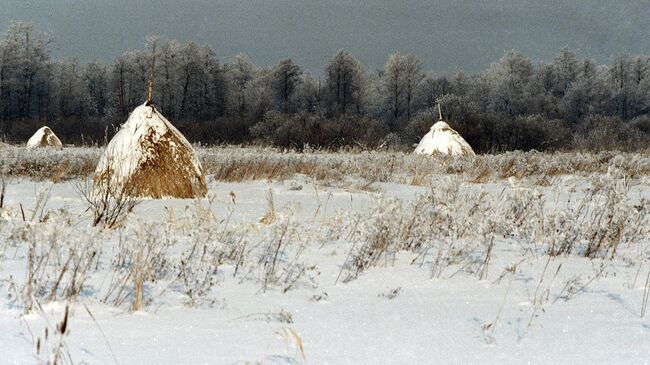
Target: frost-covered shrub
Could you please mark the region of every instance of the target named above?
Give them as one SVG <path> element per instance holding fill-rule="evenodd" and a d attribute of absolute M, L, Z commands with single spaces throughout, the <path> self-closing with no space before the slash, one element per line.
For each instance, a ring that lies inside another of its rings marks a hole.
<path fill-rule="evenodd" d="M 117 306 L 130 299 L 132 310 L 141 310 L 149 302 L 145 296 L 145 285 L 149 282 L 154 282 L 170 275 L 170 266 L 166 251 L 176 242 L 174 236 L 165 233 L 165 227 L 151 222 L 135 222 L 120 232 L 116 253 L 111 262 L 111 268 L 114 273 L 103 300 Z"/>
<path fill-rule="evenodd" d="M 31 311 L 35 303 L 63 299 L 73 299 L 80 295 L 85 288 L 87 281 L 95 270 L 101 255 L 101 233 L 83 226 L 79 227 L 76 219 L 72 218 L 66 210 L 53 212 L 49 211 L 40 217 L 35 215 L 33 219 L 26 221 L 15 219 L 2 225 L 6 234 L 6 244 L 16 248 L 16 254 L 24 258 L 26 267 L 23 278 L 14 278 L 12 298 L 27 310 Z M 19 285 L 21 279 L 24 284 Z"/>
<path fill-rule="evenodd" d="M 229 206 L 229 213 L 222 224 L 215 224 L 215 219 L 211 212 L 201 207 L 198 201 L 194 210 L 190 210 L 188 215 L 170 223 L 170 234 L 182 235 L 186 237 L 181 242 L 183 248 L 178 257 L 173 260 L 173 270 L 176 274 L 172 282 L 176 289 L 188 298 L 184 303 L 189 306 L 194 306 L 210 300 L 211 290 L 224 279 L 224 265 L 229 265 L 235 278 L 240 273 L 242 266 L 247 265 L 249 258 L 249 239 L 250 227 L 246 224 L 229 225 L 233 209 Z M 188 230 L 192 233 L 187 235 Z"/>
<path fill-rule="evenodd" d="M 631 151 L 647 149 L 650 142 L 650 134 L 647 133 L 648 117 L 643 115 L 628 123 L 624 123 L 619 117 L 592 115 L 584 119 L 577 129 L 575 136 L 575 147 L 581 150 L 597 151 L 610 150 L 622 150 Z"/>
<path fill-rule="evenodd" d="M 592 182 L 592 189 L 583 199 L 575 210 L 571 210 L 571 218 L 576 220 L 572 223 L 579 227 L 578 234 L 571 238 L 568 243 L 557 248 L 557 253 L 569 253 L 574 252 L 573 241 L 578 248 L 580 254 L 590 258 L 600 257 L 604 258 L 615 256 L 620 246 L 642 241 L 650 235 L 650 220 L 647 214 L 650 209 L 650 203 L 643 198 L 638 204 L 632 205 L 626 200 L 631 187 L 625 180 L 607 176 L 595 178 Z M 571 233 L 573 230 L 567 229 Z"/>
<path fill-rule="evenodd" d="M 392 265 L 399 252 L 416 254 L 411 263 L 431 266 L 431 277 L 439 277 L 452 265 L 463 271 L 483 277 L 493 254 L 494 240 L 506 240 L 514 243 L 523 256 L 545 254 L 553 256 L 564 254 L 577 254 L 591 258 L 615 257 L 619 247 L 642 244 L 650 234 L 649 204 L 645 199 L 633 205 L 627 198 L 630 187 L 630 181 L 611 174 L 594 178 L 587 193 L 579 202 L 562 204 L 556 201 L 573 188 L 558 185 L 552 194 L 545 196 L 533 187 L 517 187 L 506 189 L 499 195 L 487 194 L 479 189 L 472 189 L 455 177 L 431 181 L 430 191 L 409 203 L 394 199 L 380 199 L 369 211 L 346 219 L 361 222 L 351 228 L 352 245 L 340 276 L 344 282 L 350 281 L 369 268 L 375 266 Z M 549 200 L 555 202 L 547 206 Z"/>
<path fill-rule="evenodd" d="M 401 251 L 416 252 L 415 262 L 433 258 L 432 275 L 439 276 L 445 267 L 467 260 L 466 264 L 471 265 L 478 263 L 478 254 L 482 251 L 484 242 L 495 229 L 495 225 L 489 213 L 496 207 L 487 200 L 487 195 L 480 191 L 461 189 L 460 180 L 449 178 L 433 182 L 429 193 L 418 198 L 409 204 L 397 199 L 380 200 L 372 211 L 358 220 L 363 223 L 355 231 L 353 247 L 344 265 L 345 275 L 342 281 L 350 281 L 370 267 L 394 262 L 396 254 Z"/>
<path fill-rule="evenodd" d="M 105 228 L 114 228 L 123 224 L 130 212 L 140 203 L 140 199 L 134 194 L 135 186 L 122 187 L 117 185 L 114 180 L 109 180 L 99 188 L 95 186 L 92 181 L 86 179 L 85 183 L 78 183 L 76 187 L 78 195 L 82 198 L 88 209 L 93 214 L 92 223 L 93 226 L 101 226 Z"/>

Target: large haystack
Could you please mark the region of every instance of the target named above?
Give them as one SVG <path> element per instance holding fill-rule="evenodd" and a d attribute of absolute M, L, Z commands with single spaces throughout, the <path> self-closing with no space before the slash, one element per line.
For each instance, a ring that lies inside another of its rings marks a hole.
<path fill-rule="evenodd" d="M 474 156 L 475 154 L 470 145 L 454 130 L 445 122 L 441 120 L 432 126 L 430 130 L 421 140 L 414 152 L 417 154 L 425 154 L 427 155 L 438 154 L 454 156 Z"/>
<path fill-rule="evenodd" d="M 202 167 L 198 158 L 191 145 L 177 129 L 148 102 L 134 110 L 118 132 L 109 143 L 96 168 L 94 182 L 96 188 L 120 191 L 131 196 L 151 198 L 192 198 L 205 196 L 207 188 Z"/>
<path fill-rule="evenodd" d="M 45 126 L 37 130 L 35 134 L 27 141 L 27 148 L 44 148 L 42 147 L 53 148 L 59 150 L 63 148 L 62 142 L 59 139 L 52 131 L 49 127 Z"/>

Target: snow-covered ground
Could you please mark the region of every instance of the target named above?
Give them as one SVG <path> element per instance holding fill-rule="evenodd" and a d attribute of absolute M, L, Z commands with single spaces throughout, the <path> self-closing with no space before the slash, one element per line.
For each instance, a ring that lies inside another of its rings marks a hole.
<path fill-rule="evenodd" d="M 8 181 L 0 226 L 0 364 L 31 364 L 50 358 L 60 340 L 54 328 L 62 319 L 65 306 L 70 305 L 69 329 L 62 342 L 65 362 L 99 364 L 411 364 L 650 364 L 650 313 L 641 318 L 646 278 L 650 269 L 650 247 L 647 215 L 650 186 L 613 176 L 588 178 L 560 177 L 550 186 L 530 186 L 515 180 L 478 185 L 447 176 L 434 176 L 427 187 L 345 180 L 329 184 L 298 176 L 281 182 L 256 181 L 236 183 L 209 182 L 209 200 L 146 200 L 136 207 L 123 228 L 108 231 L 92 226 L 76 180 L 55 184 L 13 178 Z M 576 242 L 572 253 L 548 256 L 549 245 L 574 237 L 588 237 L 590 224 L 606 227 L 593 217 L 602 207 L 615 218 L 625 214 L 621 237 L 602 239 L 621 242 L 613 258 L 583 258 L 586 242 Z M 48 294 L 73 249 L 88 255 L 94 251 L 81 293 L 66 301 L 64 289 L 73 275 L 66 271 L 52 301 Z M 146 246 L 153 258 L 144 269 L 144 309 L 132 312 L 133 270 L 138 248 Z M 34 261 L 47 256 L 34 280 L 32 297 L 24 296 L 32 245 Z M 283 341 L 291 333 L 297 334 L 305 347 L 302 355 L 293 340 Z M 121 279 L 124 296 L 114 293 Z M 364 258 L 373 262 L 356 271 Z M 34 304 L 30 313 L 24 311 L 31 299 Z M 37 337 L 41 342 L 39 355 L 35 352 Z M 48 339 L 44 341 L 44 327 L 49 327 Z M 32 214 L 41 201 L 46 206 Z M 28 222 L 22 222 L 21 204 Z"/>

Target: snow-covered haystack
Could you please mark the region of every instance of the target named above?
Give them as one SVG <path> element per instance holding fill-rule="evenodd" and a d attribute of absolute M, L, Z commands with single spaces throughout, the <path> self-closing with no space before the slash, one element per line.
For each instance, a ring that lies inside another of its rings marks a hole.
<path fill-rule="evenodd" d="M 454 130 L 445 122 L 441 120 L 432 126 L 430 131 L 423 137 L 413 153 L 420 154 L 424 154 L 429 155 L 437 153 L 445 155 L 458 156 L 474 156 L 475 154 L 470 145 Z"/>
<path fill-rule="evenodd" d="M 56 149 L 61 150 L 63 147 L 62 143 L 49 127 L 45 126 L 37 130 L 35 134 L 27 141 L 27 148 L 34 148 L 47 147 Z"/>
<path fill-rule="evenodd" d="M 131 196 L 159 199 L 164 197 L 177 198 L 192 198 L 205 196 L 207 188 L 202 166 L 193 148 L 183 135 L 163 116 L 151 104 L 145 103 L 135 109 L 110 142 L 100 159 L 95 172 L 94 182 L 95 188 L 107 189 Z"/>

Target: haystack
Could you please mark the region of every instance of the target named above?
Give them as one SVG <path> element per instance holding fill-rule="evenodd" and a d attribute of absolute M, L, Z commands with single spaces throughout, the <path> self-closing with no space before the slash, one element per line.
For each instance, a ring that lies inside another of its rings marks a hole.
<path fill-rule="evenodd" d="M 447 123 L 442 120 L 442 115 L 439 108 L 440 120 L 433 125 L 430 130 L 421 140 L 413 153 L 426 155 L 439 154 L 453 156 L 474 156 L 475 154 L 470 145 L 464 140 L 462 136 L 450 127 Z"/>
<path fill-rule="evenodd" d="M 49 127 L 45 126 L 37 130 L 35 134 L 27 141 L 27 148 L 39 148 L 46 147 L 53 148 L 59 150 L 63 148 L 62 142 L 60 140 L 53 132 Z"/>
<path fill-rule="evenodd" d="M 192 198 L 205 196 L 207 187 L 202 166 L 193 148 L 183 135 L 148 101 L 134 110 L 118 132 L 109 143 L 96 168 L 94 180 L 95 187 L 123 193 L 130 196 L 159 199 L 164 197 L 175 198 Z"/>

